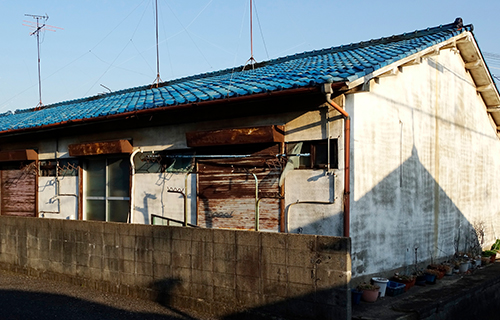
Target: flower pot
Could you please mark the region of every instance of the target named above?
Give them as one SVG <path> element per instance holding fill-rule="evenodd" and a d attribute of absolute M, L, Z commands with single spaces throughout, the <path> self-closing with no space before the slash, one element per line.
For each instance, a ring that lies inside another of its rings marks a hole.
<path fill-rule="evenodd" d="M 490 257 L 490 262 L 493 263 L 496 261 L 496 254 L 495 254 L 491 256 Z"/>
<path fill-rule="evenodd" d="M 469 267 L 469 262 L 462 262 L 459 266 L 459 271 L 460 273 L 464 273 L 468 271 Z"/>
<path fill-rule="evenodd" d="M 431 274 L 425 274 L 425 279 L 426 283 L 433 284 L 435 284 L 436 283 L 437 275 Z"/>
<path fill-rule="evenodd" d="M 352 289 L 351 293 L 352 295 L 352 304 L 357 305 L 360 303 L 363 291 L 355 290 L 357 289 Z"/>
<path fill-rule="evenodd" d="M 426 280 L 426 279 L 425 275 L 419 275 L 421 276 L 417 276 L 415 284 L 421 286 L 425 286 Z"/>
<path fill-rule="evenodd" d="M 398 283 L 405 284 L 404 292 L 408 291 L 410 288 L 414 286 L 416 281 L 416 277 L 412 277 L 411 280 L 404 279 L 392 278 L 391 280 Z"/>
<path fill-rule="evenodd" d="M 482 264 L 480 265 L 485 266 L 489 264 L 491 259 L 489 258 L 491 257 L 482 257 L 481 260 Z"/>
<path fill-rule="evenodd" d="M 379 291 L 380 293 L 380 297 L 385 297 L 386 288 L 389 281 L 388 279 L 377 277 L 375 277 L 371 279 L 373 284 L 374 284 L 380 287 Z"/>
<path fill-rule="evenodd" d="M 361 297 L 363 301 L 368 302 L 374 302 L 377 300 L 379 293 L 379 289 L 377 288 L 378 289 L 365 290 L 364 289 Z"/>
<path fill-rule="evenodd" d="M 478 257 L 475 261 L 475 267 L 477 268 L 481 266 L 481 259 L 479 258 Z"/>

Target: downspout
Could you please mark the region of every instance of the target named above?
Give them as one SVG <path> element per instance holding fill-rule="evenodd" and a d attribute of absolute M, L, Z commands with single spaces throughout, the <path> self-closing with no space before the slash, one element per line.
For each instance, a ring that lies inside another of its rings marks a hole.
<path fill-rule="evenodd" d="M 255 173 L 250 172 L 253 176 L 255 180 L 255 231 L 259 231 L 259 218 L 260 220 L 259 214 L 259 206 L 261 199 L 259 199 L 259 198 L 258 179 Z"/>
<path fill-rule="evenodd" d="M 135 175 L 135 171 L 134 156 L 139 152 L 143 152 L 141 148 L 134 150 L 130 156 L 131 170 L 131 180 L 130 185 L 131 183 L 130 190 L 130 206 L 129 223 L 132 223 L 133 219 L 134 206 L 135 182 L 135 178 L 134 180 Z"/>
<path fill-rule="evenodd" d="M 325 95 L 327 103 L 335 109 L 344 117 L 345 121 L 344 146 L 344 193 L 343 197 L 344 209 L 344 237 L 350 237 L 350 115 L 346 111 L 333 101 L 331 99 L 331 94 L 333 93 L 332 84 L 327 82 L 323 87 L 323 91 Z"/>

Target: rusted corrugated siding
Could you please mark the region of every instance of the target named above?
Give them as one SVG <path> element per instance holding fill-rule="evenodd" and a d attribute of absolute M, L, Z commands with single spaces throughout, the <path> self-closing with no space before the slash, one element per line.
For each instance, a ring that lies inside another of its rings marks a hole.
<path fill-rule="evenodd" d="M 35 172 L 24 167 L 24 169 L 4 168 L 0 169 L 1 177 L 1 215 L 20 216 L 36 216 L 36 208 L 35 204 L 36 200 L 36 172 Z"/>
<path fill-rule="evenodd" d="M 284 142 L 284 126 L 270 125 L 272 126 L 265 126 L 245 128 L 222 129 L 209 131 L 199 131 L 186 133 L 186 139 L 188 147 L 199 147 L 244 144 L 265 143 Z"/>
<path fill-rule="evenodd" d="M 255 226 L 255 196 L 256 186 L 254 177 L 250 172 L 255 173 L 258 180 L 259 198 L 263 198 L 260 202 L 259 208 L 260 216 L 259 220 L 260 230 L 279 231 L 279 218 L 280 212 L 279 189 L 278 185 L 281 169 L 266 165 L 266 159 L 252 158 L 250 159 L 231 159 L 221 160 L 217 163 L 210 161 L 198 163 L 198 222 L 200 226 L 210 228 L 224 228 L 254 230 Z M 259 166 L 248 169 L 252 163 Z M 234 162 L 234 166 L 229 165 Z"/>
<path fill-rule="evenodd" d="M 108 141 L 87 143 L 71 144 L 68 147 L 68 149 L 70 156 L 87 156 L 94 155 L 111 154 L 130 153 L 134 150 L 131 144 L 128 140 L 117 140 L 113 141 Z"/>

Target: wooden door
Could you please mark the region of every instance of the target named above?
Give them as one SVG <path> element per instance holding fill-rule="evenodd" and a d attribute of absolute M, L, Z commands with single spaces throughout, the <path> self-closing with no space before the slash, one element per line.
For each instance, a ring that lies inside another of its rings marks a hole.
<path fill-rule="evenodd" d="M 1 193 L 1 215 L 18 216 L 25 216 L 36 217 L 36 166 L 35 162 L 31 162 L 27 164 L 22 163 L 3 165 L 0 171 Z"/>

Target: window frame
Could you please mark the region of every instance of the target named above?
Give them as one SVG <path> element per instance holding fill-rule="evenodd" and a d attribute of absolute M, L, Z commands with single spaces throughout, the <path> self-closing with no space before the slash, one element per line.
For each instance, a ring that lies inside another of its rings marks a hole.
<path fill-rule="evenodd" d="M 129 222 L 130 216 L 130 202 L 131 198 L 130 189 L 130 165 L 128 165 L 129 171 L 128 173 L 129 187 L 126 189 L 128 196 L 110 196 L 110 186 L 111 188 L 110 179 L 110 171 L 109 166 L 111 160 L 121 159 L 128 164 L 129 159 L 126 157 L 122 157 L 118 156 L 114 157 L 98 157 L 86 159 L 83 163 L 83 208 L 83 219 L 86 220 L 113 222 L 125 222 L 123 221 L 110 220 L 110 210 L 109 205 L 110 201 L 128 201 L 128 207 L 126 223 Z M 89 161 L 104 161 L 105 171 L 105 177 L 104 196 L 99 196 L 95 195 L 91 196 L 88 195 L 89 191 L 88 178 L 89 170 Z M 104 220 L 94 219 L 89 219 L 87 210 L 88 206 L 87 201 L 104 201 Z"/>
<path fill-rule="evenodd" d="M 301 155 L 300 158 L 299 165 L 296 169 L 328 169 L 328 141 L 330 141 L 330 169 L 339 169 L 338 153 L 338 140 L 336 137 L 331 139 L 313 140 L 290 142 L 287 143 L 287 154 L 290 154 L 297 143 L 302 143 L 301 154 L 309 153 L 311 155 L 307 156 Z M 326 161 L 320 163 L 319 154 L 319 146 L 324 146 L 326 150 L 323 151 L 326 156 Z M 305 157 L 309 159 L 309 161 L 304 161 Z"/>

